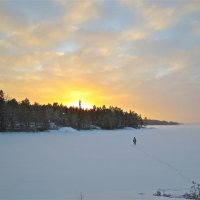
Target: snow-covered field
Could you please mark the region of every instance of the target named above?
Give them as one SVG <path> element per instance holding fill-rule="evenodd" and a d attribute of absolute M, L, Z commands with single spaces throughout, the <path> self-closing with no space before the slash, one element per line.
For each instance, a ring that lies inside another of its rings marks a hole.
<path fill-rule="evenodd" d="M 9 199 L 21 200 L 36 199 L 45 199 L 76 200 L 81 199 L 81 193 L 83 200 L 128 200 L 139 199 L 143 200 L 166 199 L 166 198 L 153 196 L 157 189 L 164 189 L 168 193 L 172 193 L 183 194 L 191 185 L 192 179 L 200 183 L 200 126 L 196 125 L 180 125 L 178 126 L 158 126 L 154 128 L 150 128 L 138 130 L 128 128 L 123 130 L 105 131 L 101 130 L 85 131 L 76 131 L 66 128 L 59 131 L 55 131 L 39 133 L 22 133 L 0 134 L 0 199 L 4 200 Z M 138 139 L 136 147 L 132 141 L 134 136 Z"/>

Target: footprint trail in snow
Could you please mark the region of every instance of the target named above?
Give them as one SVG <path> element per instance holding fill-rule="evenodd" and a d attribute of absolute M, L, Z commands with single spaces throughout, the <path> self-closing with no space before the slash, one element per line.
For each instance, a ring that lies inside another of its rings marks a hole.
<path fill-rule="evenodd" d="M 179 169 L 175 167 L 169 163 L 165 161 L 164 161 L 157 157 L 147 152 L 140 148 L 136 147 L 137 150 L 141 152 L 148 157 L 165 166 L 176 172 L 177 176 L 178 175 L 184 180 L 189 183 L 192 183 L 192 180 L 188 177 L 183 174 L 180 169 Z"/>

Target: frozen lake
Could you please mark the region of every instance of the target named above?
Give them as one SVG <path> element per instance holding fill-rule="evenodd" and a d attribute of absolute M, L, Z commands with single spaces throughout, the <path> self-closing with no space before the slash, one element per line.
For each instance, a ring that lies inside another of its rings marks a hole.
<path fill-rule="evenodd" d="M 200 126 L 196 125 L 180 125 L 178 126 L 155 126 L 155 128 L 150 128 L 138 130 L 130 129 L 125 130 L 103 131 L 99 130 L 95 131 L 56 131 L 48 133 L 22 133 L 0 134 L 0 199 L 16 199 L 22 200 L 35 199 L 53 199 L 70 200 L 81 199 L 80 194 L 84 195 L 83 200 L 105 200 L 162 199 L 152 195 L 160 188 L 170 191 L 175 191 L 182 194 L 184 190 L 190 187 L 192 179 L 200 183 Z M 134 136 L 138 139 L 136 147 L 132 141 Z"/>

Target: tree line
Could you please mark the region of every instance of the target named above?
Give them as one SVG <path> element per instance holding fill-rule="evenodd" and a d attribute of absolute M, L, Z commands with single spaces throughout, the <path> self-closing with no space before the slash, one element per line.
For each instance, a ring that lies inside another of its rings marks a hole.
<path fill-rule="evenodd" d="M 94 106 L 90 109 L 83 109 L 81 106 L 81 102 L 79 102 L 79 107 L 68 107 L 57 103 L 41 105 L 38 103 L 31 104 L 27 98 L 19 102 L 14 98 L 6 98 L 3 90 L 0 90 L 0 132 L 13 131 L 41 131 L 45 130 L 52 129 L 59 127 L 69 126 L 79 130 L 90 129 L 94 128 L 111 129 L 117 129 L 126 127 L 141 128 L 143 125 L 143 119 L 140 115 L 133 111 L 125 112 L 120 108 L 111 106 L 109 107 L 104 106 L 100 107 Z"/>
<path fill-rule="evenodd" d="M 163 120 L 149 119 L 147 119 L 146 116 L 143 120 L 143 121 L 144 126 L 151 125 L 177 125 L 180 123 L 176 122 Z"/>

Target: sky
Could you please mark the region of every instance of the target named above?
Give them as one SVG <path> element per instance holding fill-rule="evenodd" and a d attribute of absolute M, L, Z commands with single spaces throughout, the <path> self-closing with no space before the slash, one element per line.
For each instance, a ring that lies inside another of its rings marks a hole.
<path fill-rule="evenodd" d="M 37 102 L 43 104 L 56 102 L 71 106 L 80 100 L 86 105 L 109 106 L 116 106 L 128 111 L 133 110 L 145 117 L 156 119 L 193 123 L 200 122 L 200 0 L 74 0 L 0 0 L 0 88 L 11 98 L 16 98 L 19 102 L 27 97 L 32 103 Z"/>

